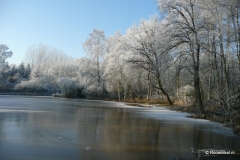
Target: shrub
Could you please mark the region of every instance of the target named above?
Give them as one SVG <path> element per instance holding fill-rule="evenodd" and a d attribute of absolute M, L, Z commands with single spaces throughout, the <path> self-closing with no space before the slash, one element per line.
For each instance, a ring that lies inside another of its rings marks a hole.
<path fill-rule="evenodd" d="M 30 92 L 41 92 L 39 93 L 46 92 L 51 93 L 55 92 L 56 88 L 57 89 L 55 84 L 51 83 L 49 83 L 46 77 L 42 77 L 40 78 L 34 78 L 28 81 L 23 81 L 15 86 L 15 90 L 19 91 Z"/>
<path fill-rule="evenodd" d="M 64 97 L 69 98 L 75 98 L 73 97 L 81 98 L 85 98 L 84 91 L 84 89 L 78 85 L 75 81 L 70 79 L 71 78 L 66 77 L 62 77 L 57 80 L 57 83 Z"/>

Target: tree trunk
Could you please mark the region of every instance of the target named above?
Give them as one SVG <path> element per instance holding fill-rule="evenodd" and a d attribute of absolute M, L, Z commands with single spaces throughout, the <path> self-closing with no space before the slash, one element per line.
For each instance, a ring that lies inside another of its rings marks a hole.
<path fill-rule="evenodd" d="M 198 109 L 198 113 L 203 114 L 201 113 L 205 113 L 204 112 L 202 101 L 201 91 L 200 86 L 200 82 L 199 71 L 197 67 L 195 67 L 194 80 L 195 98 L 196 97 L 195 101 L 195 105 Z"/>
<path fill-rule="evenodd" d="M 150 73 L 149 71 L 147 76 L 148 84 L 148 88 L 147 95 L 147 99 L 149 102 L 151 91 L 151 84 L 150 77 Z"/>
<path fill-rule="evenodd" d="M 142 71 L 138 70 L 138 90 L 137 88 L 138 92 L 138 100 L 140 100 L 142 96 L 141 95 L 141 72 Z"/>
<path fill-rule="evenodd" d="M 169 104 L 169 105 L 173 105 L 173 104 L 169 96 L 165 90 L 163 88 L 160 80 L 160 76 L 158 72 L 157 74 L 158 78 L 157 76 L 158 86 L 159 88 L 165 97 L 166 97 Z"/>
<path fill-rule="evenodd" d="M 228 92 L 229 86 L 229 75 L 228 77 L 229 73 L 228 75 L 227 62 L 226 57 L 224 51 L 223 45 L 222 42 L 223 44 L 222 40 L 222 36 L 221 35 L 219 36 L 220 40 L 220 49 L 221 59 L 222 59 L 221 61 L 223 78 L 222 83 L 222 88 L 223 86 L 223 81 L 225 81 L 225 84 L 227 85 L 225 85 Z M 229 53 L 230 51 L 230 46 L 229 47 Z M 229 45 L 231 44 L 227 44 Z"/>
<path fill-rule="evenodd" d="M 100 77 L 101 79 L 100 74 L 100 66 L 99 57 L 97 57 L 97 76 L 98 76 L 97 80 L 99 85 L 100 85 Z"/>
<path fill-rule="evenodd" d="M 120 83 L 118 79 L 118 95 L 119 103 L 121 101 L 121 97 L 120 88 Z"/>
<path fill-rule="evenodd" d="M 213 73 L 212 64 L 212 57 L 210 53 L 209 55 L 209 64 L 210 68 L 209 72 L 208 85 L 209 85 L 208 88 L 208 100 L 209 102 L 211 98 L 212 100 L 212 77 Z"/>
<path fill-rule="evenodd" d="M 193 58 L 194 64 L 194 81 L 195 97 L 196 97 L 195 101 L 195 105 L 198 109 L 198 113 L 203 115 L 204 111 L 202 100 L 201 88 L 199 87 L 201 87 L 200 80 L 199 68 L 200 64 L 200 58 L 199 60 L 200 54 L 200 45 L 198 40 L 198 36 L 196 32 L 195 34 L 196 46 L 196 56 L 194 53 L 194 49 L 192 49 Z"/>
<path fill-rule="evenodd" d="M 126 102 L 127 90 L 127 84 L 125 82 L 124 89 L 124 102 Z"/>
<path fill-rule="evenodd" d="M 220 86 L 219 88 L 220 82 L 220 78 L 218 68 L 217 55 L 216 51 L 215 36 L 213 36 L 213 45 L 214 59 L 214 67 L 216 74 L 216 88 L 218 93 L 220 90 Z"/>
<path fill-rule="evenodd" d="M 238 64 L 239 66 L 238 71 L 239 69 L 238 74 L 239 74 L 238 77 L 239 78 L 238 83 L 238 94 L 239 94 L 238 98 L 240 101 L 240 31 L 239 16 L 239 1 L 237 1 L 237 15 L 236 19 L 237 23 L 236 21 L 237 25 L 238 29 L 237 28 L 238 32 L 238 48 L 237 46 L 238 50 L 238 54 L 237 52 L 238 60 Z"/>
<path fill-rule="evenodd" d="M 180 81 L 180 74 L 179 76 L 180 71 L 179 73 L 178 71 L 176 79 L 176 83 L 177 95 L 177 99 L 179 99 L 179 95 Z"/>
<path fill-rule="evenodd" d="M 181 70 L 180 66 L 181 62 L 181 56 L 180 54 L 179 64 L 178 65 L 176 79 L 176 83 L 177 95 L 177 99 L 179 99 L 179 95 L 180 83 L 180 74 Z"/>

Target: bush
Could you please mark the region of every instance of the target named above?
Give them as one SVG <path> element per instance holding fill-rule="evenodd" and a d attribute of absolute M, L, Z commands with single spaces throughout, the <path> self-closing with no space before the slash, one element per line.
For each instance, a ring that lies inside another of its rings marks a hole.
<path fill-rule="evenodd" d="M 86 98 L 84 91 L 84 88 L 82 86 L 81 88 L 77 88 L 76 91 L 76 97 L 79 98 Z"/>
<path fill-rule="evenodd" d="M 101 96 L 103 92 L 101 88 L 101 86 L 100 88 L 97 84 L 93 84 L 88 86 L 87 85 L 86 91 L 86 95 L 89 97 L 96 97 L 94 98 L 99 97 Z"/>
<path fill-rule="evenodd" d="M 41 93 L 46 92 L 51 93 L 55 92 L 56 88 L 57 89 L 55 84 L 49 83 L 48 82 L 46 78 L 44 77 L 40 78 L 35 78 L 28 81 L 23 81 L 15 86 L 15 90 L 19 91 L 30 92 L 37 92 Z"/>
<path fill-rule="evenodd" d="M 85 90 L 81 87 L 74 81 L 67 77 L 62 77 L 57 80 L 57 83 L 64 97 L 69 98 L 85 98 L 84 91 Z"/>
<path fill-rule="evenodd" d="M 193 87 L 189 85 L 185 85 L 185 86 L 180 88 L 179 90 L 179 94 L 177 98 L 177 101 L 175 101 L 175 104 L 182 105 L 192 105 L 194 103 L 195 95 L 195 91 Z"/>

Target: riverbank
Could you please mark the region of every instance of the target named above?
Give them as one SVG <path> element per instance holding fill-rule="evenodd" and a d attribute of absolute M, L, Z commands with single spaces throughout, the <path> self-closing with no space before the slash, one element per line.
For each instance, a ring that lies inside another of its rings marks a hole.
<path fill-rule="evenodd" d="M 227 116 L 221 113 L 217 112 L 213 110 L 205 110 L 205 114 L 196 114 L 197 112 L 196 108 L 192 106 L 166 106 L 167 109 L 178 111 L 190 113 L 190 115 L 186 117 L 190 118 L 199 119 L 204 119 L 209 120 L 211 121 L 220 123 L 227 127 L 231 128 L 235 134 L 240 135 L 240 116 L 237 111 L 235 115 Z"/>
<path fill-rule="evenodd" d="M 148 107 L 155 106 L 164 107 L 170 110 L 189 113 L 190 115 L 187 116 L 187 118 L 202 119 L 209 120 L 215 122 L 221 123 L 224 126 L 232 129 L 234 133 L 240 136 L 240 116 L 238 112 L 237 110 L 234 115 L 233 113 L 230 118 L 230 116 L 223 115 L 225 114 L 219 112 L 216 110 L 205 110 L 205 114 L 197 114 L 197 109 L 193 106 L 186 106 L 176 105 L 170 106 L 164 101 L 153 101 L 139 100 L 131 101 L 131 100 L 124 103 L 127 105 L 142 107 Z"/>

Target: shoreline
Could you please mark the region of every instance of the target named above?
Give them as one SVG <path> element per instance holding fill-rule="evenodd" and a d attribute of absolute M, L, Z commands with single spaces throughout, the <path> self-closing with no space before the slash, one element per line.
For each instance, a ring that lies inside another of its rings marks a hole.
<path fill-rule="evenodd" d="M 196 114 L 196 108 L 192 106 L 176 106 L 178 105 L 169 106 L 162 104 L 158 104 L 140 103 L 127 103 L 127 102 L 124 104 L 128 105 L 140 107 L 149 107 L 153 106 L 158 107 L 163 107 L 167 109 L 180 112 L 184 112 L 190 114 L 189 116 L 186 116 L 186 118 L 201 119 L 203 119 L 208 120 L 212 122 L 216 122 L 221 124 L 225 127 L 230 128 L 232 129 L 233 133 L 239 136 L 240 136 L 240 124 L 238 123 L 233 125 L 233 124 L 227 121 L 227 123 L 224 119 L 224 117 L 215 115 L 210 113 L 206 114 L 201 114 L 203 115 Z"/>
<path fill-rule="evenodd" d="M 183 112 L 189 113 L 190 115 L 185 117 L 189 118 L 198 119 L 203 119 L 208 120 L 210 121 L 219 123 L 226 127 L 231 128 L 233 132 L 234 133 L 239 136 L 240 136 L 240 127 L 239 123 L 233 124 L 229 121 L 227 121 L 226 122 L 225 117 L 217 115 L 211 112 L 199 115 L 200 114 L 195 114 L 197 113 L 195 107 L 189 106 L 163 106 L 166 108 L 170 110 L 178 111 Z"/>

